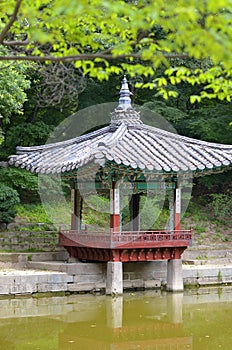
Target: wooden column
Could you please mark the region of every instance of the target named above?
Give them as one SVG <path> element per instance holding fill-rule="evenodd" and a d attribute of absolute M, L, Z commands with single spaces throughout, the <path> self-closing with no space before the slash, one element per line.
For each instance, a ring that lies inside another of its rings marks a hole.
<path fill-rule="evenodd" d="M 168 193 L 169 210 L 169 216 L 168 229 L 171 231 L 175 230 L 174 229 L 175 223 L 174 214 L 175 200 L 174 202 L 175 195 L 174 197 L 174 192 L 173 190 L 169 190 Z"/>
<path fill-rule="evenodd" d="M 174 229 L 176 230 L 180 230 L 181 228 L 180 222 L 181 216 L 181 188 L 179 187 L 178 186 L 175 190 L 175 204 L 174 213 L 175 211 L 174 218 Z"/>
<path fill-rule="evenodd" d="M 129 205 L 130 211 L 130 227 L 131 231 L 140 231 L 140 194 L 132 194 Z"/>
<path fill-rule="evenodd" d="M 82 218 L 82 214 L 83 200 L 78 189 L 71 189 L 71 195 L 72 207 L 71 226 L 71 230 L 75 230 L 79 231 L 81 230 Z"/>
<path fill-rule="evenodd" d="M 112 182 L 112 188 L 110 191 L 110 226 L 111 232 L 116 232 L 116 233 L 120 232 L 120 197 L 119 188 L 116 188 L 116 183 L 114 182 Z"/>

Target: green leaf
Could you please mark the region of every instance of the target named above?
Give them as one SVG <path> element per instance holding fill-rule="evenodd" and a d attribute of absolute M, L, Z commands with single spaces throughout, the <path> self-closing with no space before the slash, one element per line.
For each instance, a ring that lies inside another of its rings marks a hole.
<path fill-rule="evenodd" d="M 192 95 L 191 97 L 190 95 L 190 103 L 192 103 L 192 104 L 196 102 L 196 101 L 199 102 L 201 101 L 201 97 L 196 95 Z"/>

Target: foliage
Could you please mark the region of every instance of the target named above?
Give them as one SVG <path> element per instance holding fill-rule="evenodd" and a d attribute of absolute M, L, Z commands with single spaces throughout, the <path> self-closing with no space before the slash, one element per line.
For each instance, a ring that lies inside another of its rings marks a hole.
<path fill-rule="evenodd" d="M 10 223 L 14 218 L 16 214 L 16 212 L 15 205 L 19 203 L 19 197 L 17 191 L 16 191 L 9 187 L 1 183 L 0 184 L 0 222 L 5 223 Z"/>
<path fill-rule="evenodd" d="M 210 203 L 210 207 L 213 211 L 214 217 L 218 218 L 219 219 L 230 219 L 231 221 L 232 211 L 232 193 L 223 194 L 221 193 L 216 193 L 218 194 L 212 194 L 211 196 L 212 198 L 212 202 Z"/>
<path fill-rule="evenodd" d="M 229 144 L 231 143 L 231 139 L 232 127 L 230 124 L 231 118 L 231 105 L 227 103 L 222 103 L 215 101 L 209 106 L 198 106 L 198 109 L 194 109 L 190 111 L 186 117 L 181 120 L 178 126 L 178 130 L 182 133 L 191 137 L 212 142 L 215 142 Z"/>
<path fill-rule="evenodd" d="M 25 202 L 26 201 L 35 202 L 33 201 L 38 201 L 38 183 L 37 176 L 23 169 L 13 168 L 9 167 L 7 168 L 0 168 L 0 173 L 1 183 L 15 190 L 16 190 L 20 197 L 21 201 Z"/>
<path fill-rule="evenodd" d="M 80 93 L 79 98 L 79 109 L 83 109 L 93 105 L 110 102 L 114 101 L 116 96 L 117 92 L 119 92 L 121 83 L 121 78 L 113 76 L 107 81 L 101 82 L 97 80 L 92 78 L 88 78 L 87 81 L 86 87 L 82 93 Z"/>
<path fill-rule="evenodd" d="M 17 210 L 17 216 L 22 220 L 33 223 L 39 223 L 37 222 L 50 224 L 51 223 L 50 220 L 49 220 L 44 208 L 41 204 L 23 204 L 25 205 L 20 204 L 16 206 Z"/>
<path fill-rule="evenodd" d="M 150 101 L 145 103 L 143 106 L 162 116 L 167 121 L 174 126 L 177 132 L 183 135 L 194 138 L 212 142 L 231 144 L 231 138 L 232 126 L 230 125 L 231 115 L 231 104 L 226 102 L 222 102 L 215 100 L 209 102 L 211 103 L 201 102 L 190 110 L 187 102 L 190 97 L 190 92 L 185 91 L 186 86 L 178 87 L 181 98 L 181 101 L 170 99 L 167 101 L 163 100 L 159 97 L 155 96 L 151 97 Z M 150 121 L 149 124 L 153 125 Z"/>
<path fill-rule="evenodd" d="M 227 193 L 228 191 L 232 192 L 232 170 L 227 170 L 229 171 L 224 171 L 223 173 L 213 174 L 196 179 L 195 180 L 194 192 L 195 196 L 198 196 L 204 194 L 208 195 L 214 193 Z M 201 186 L 198 185 L 201 184 Z"/>
<path fill-rule="evenodd" d="M 4 132 L 3 134 L 2 128 L 8 124 L 13 114 L 22 114 L 23 109 L 23 105 L 26 100 L 27 96 L 25 91 L 30 87 L 30 81 L 26 75 L 26 64 L 22 63 L 16 63 L 0 61 L 0 145 L 3 140 Z"/>
<path fill-rule="evenodd" d="M 0 127 L 0 145 L 2 143 L 4 139 L 2 130 L 1 129 Z"/>
<path fill-rule="evenodd" d="M 0 172 L 1 182 L 3 182 L 8 186 L 13 188 L 17 190 L 22 189 L 28 189 L 36 191 L 38 190 L 37 177 L 37 176 L 23 169 L 13 168 L 0 168 Z"/>
<path fill-rule="evenodd" d="M 30 82 L 26 75 L 26 65 L 22 63 L 12 63 L 0 61 L 0 112 L 3 119 L 3 124 L 7 124 L 10 120 L 11 115 L 14 113 L 22 113 L 23 104 L 26 100 L 26 95 L 25 90 L 30 87 Z"/>
<path fill-rule="evenodd" d="M 156 99 L 151 100 L 153 101 L 148 102 L 143 105 L 146 108 L 148 108 L 153 111 L 159 114 L 165 118 L 165 120 L 166 120 L 171 123 L 175 126 L 179 126 L 177 125 L 183 120 L 185 115 L 184 112 L 177 108 L 170 106 L 169 106 L 163 101 Z"/>
<path fill-rule="evenodd" d="M 53 130 L 53 126 L 45 124 L 46 123 L 42 121 L 33 123 L 27 123 L 25 122 L 11 127 L 6 133 L 5 141 L 2 147 L 2 157 L 7 156 L 15 152 L 16 146 L 30 146 L 44 144 L 47 140 L 51 131 Z"/>
<path fill-rule="evenodd" d="M 213 1 L 184 0 L 168 1 L 164 0 L 134 1 L 91 0 L 87 2 L 83 0 L 78 1 L 66 0 L 39 0 L 35 1 L 25 0 L 3 0 L 1 4 L 0 41 L 4 47 L 10 48 L 12 54 L 0 56 L 0 60 L 19 60 L 53 62 L 73 62 L 76 68 L 80 68 L 84 74 L 96 77 L 100 80 L 108 79 L 111 74 L 121 74 L 126 71 L 132 76 L 144 76 L 145 80 L 139 85 L 151 88 L 157 86 L 161 94 L 166 98 L 170 96 L 176 96 L 176 90 L 167 90 L 168 83 L 175 85 L 181 82 L 187 82 L 193 85 L 202 83 L 202 88 L 198 95 L 192 95 L 191 102 L 199 101 L 203 98 L 215 98 L 231 100 L 232 94 L 232 63 L 230 55 L 232 48 L 231 14 L 232 8 L 232 0 Z M 205 60 L 200 69 L 192 69 L 176 63 L 177 59 L 183 60 L 190 57 L 197 60 Z M 160 65 L 167 68 L 164 75 L 158 77 L 152 82 L 146 82 L 146 77 L 155 76 L 157 69 Z"/>

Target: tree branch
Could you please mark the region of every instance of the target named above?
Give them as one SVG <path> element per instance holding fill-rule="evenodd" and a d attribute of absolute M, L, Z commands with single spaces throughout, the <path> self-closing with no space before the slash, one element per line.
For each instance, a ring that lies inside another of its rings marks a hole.
<path fill-rule="evenodd" d="M 0 34 L 0 43 L 2 44 L 4 40 L 4 39 L 8 32 L 11 27 L 15 21 L 17 17 L 18 12 L 21 4 L 22 0 L 18 0 L 15 7 L 14 11 L 8 23 L 5 27 Z"/>
<path fill-rule="evenodd" d="M 5 40 L 1 43 L 5 46 L 25 46 L 29 44 L 29 40 L 27 38 L 26 40 L 18 41 L 14 40 L 8 41 L 6 41 Z"/>
<path fill-rule="evenodd" d="M 53 62 L 73 62 L 83 60 L 83 61 L 88 60 L 93 60 L 97 58 L 99 58 L 107 60 L 113 60 L 130 58 L 141 59 L 141 55 L 139 54 L 122 54 L 115 56 L 115 55 L 100 53 L 98 54 L 80 54 L 60 57 L 52 56 L 53 55 L 41 56 L 35 56 L 31 55 L 25 56 L 16 56 L 12 55 L 0 56 L 0 61 L 33 61 L 44 62 L 48 61 Z M 169 59 L 180 58 L 186 58 L 190 57 L 186 54 L 164 54 L 164 58 L 165 57 Z"/>

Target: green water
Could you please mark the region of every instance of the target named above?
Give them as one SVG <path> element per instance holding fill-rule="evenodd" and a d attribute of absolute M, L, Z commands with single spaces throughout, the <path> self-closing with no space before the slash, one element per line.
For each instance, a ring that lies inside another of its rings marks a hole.
<path fill-rule="evenodd" d="M 142 350 L 146 349 L 153 350 L 175 350 L 192 349 L 197 350 L 232 349 L 232 287 L 226 287 L 222 289 L 215 288 L 172 294 L 152 291 L 146 292 L 127 293 L 122 297 L 114 298 L 98 295 L 74 295 L 62 297 L 0 299 L 0 350 L 6 350 L 90 350 L 118 350 L 125 349 Z"/>

